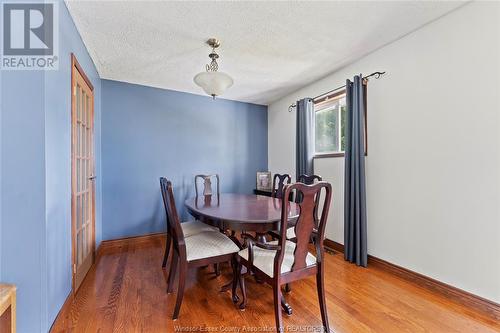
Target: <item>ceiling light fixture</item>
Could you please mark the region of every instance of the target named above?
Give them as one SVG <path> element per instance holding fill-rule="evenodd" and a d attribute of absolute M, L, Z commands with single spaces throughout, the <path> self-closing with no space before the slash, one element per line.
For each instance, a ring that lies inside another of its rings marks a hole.
<path fill-rule="evenodd" d="M 218 71 L 218 65 L 217 60 L 220 56 L 214 50 L 220 46 L 220 41 L 215 38 L 210 38 L 206 43 L 212 48 L 212 52 L 209 54 L 209 58 L 212 60 L 211 63 L 206 65 L 206 71 L 197 74 L 193 79 L 195 83 L 203 89 L 206 93 L 214 98 L 224 93 L 226 89 L 227 89 L 233 85 L 233 80 L 228 74 Z"/>

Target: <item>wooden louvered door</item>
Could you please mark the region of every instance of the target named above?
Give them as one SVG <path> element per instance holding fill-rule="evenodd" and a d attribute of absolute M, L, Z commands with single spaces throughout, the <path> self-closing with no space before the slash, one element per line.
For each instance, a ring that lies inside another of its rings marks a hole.
<path fill-rule="evenodd" d="M 72 55 L 72 161 L 72 227 L 73 291 L 76 292 L 93 263 L 95 258 L 95 191 L 94 136 L 94 98 L 92 85 L 74 56 Z"/>

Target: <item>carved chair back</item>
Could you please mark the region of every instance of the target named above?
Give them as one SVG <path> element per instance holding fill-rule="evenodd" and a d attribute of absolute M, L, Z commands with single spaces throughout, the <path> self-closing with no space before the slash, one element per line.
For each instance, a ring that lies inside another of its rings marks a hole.
<path fill-rule="evenodd" d="M 219 174 L 207 175 L 200 174 L 195 176 L 195 189 L 196 197 L 200 196 L 199 195 L 199 183 L 198 179 L 204 180 L 203 181 L 203 195 L 211 195 L 213 194 L 212 187 L 212 179 L 214 178 L 216 179 L 216 183 L 217 195 L 221 194 L 220 193 L 219 180 Z"/>
<path fill-rule="evenodd" d="M 174 244 L 178 249 L 183 248 L 185 249 L 184 236 L 176 207 L 175 202 L 172 185 L 170 181 L 163 177 L 160 177 L 160 184 L 164 206 L 166 211 L 167 219 L 167 232 L 171 233 L 172 239 L 173 237 Z"/>
<path fill-rule="evenodd" d="M 315 181 L 319 182 L 322 181 L 322 177 L 319 175 L 313 175 L 301 174 L 298 179 L 297 181 L 303 183 L 307 185 L 310 185 L 315 183 Z M 320 195 L 319 194 L 316 198 L 317 201 L 316 210 L 314 214 L 316 223 L 317 224 L 318 222 L 318 216 L 317 211 L 319 208 Z M 302 199 L 300 199 L 300 195 L 297 195 L 295 199 L 296 202 L 298 202 Z M 316 224 L 316 229 L 317 227 L 318 226 Z"/>
<path fill-rule="evenodd" d="M 284 175 L 279 174 L 275 174 L 273 178 L 272 197 L 280 199 L 283 198 L 283 189 L 286 181 L 286 185 L 291 183 L 291 176 L 288 174 L 282 174 Z"/>
<path fill-rule="evenodd" d="M 274 263 L 274 268 L 275 276 L 280 272 L 285 250 L 286 232 L 288 224 L 288 216 L 290 201 L 286 199 L 293 193 L 298 194 L 302 198 L 298 203 L 300 210 L 299 215 L 294 226 L 296 238 L 294 257 L 294 262 L 292 266 L 292 272 L 301 270 L 307 267 L 306 260 L 309 249 L 310 240 L 312 239 L 316 249 L 316 258 L 317 262 L 323 262 L 324 250 L 323 243 L 326 224 L 332 195 L 331 184 L 321 181 L 315 184 L 309 185 L 301 183 L 297 183 L 290 185 L 285 185 L 282 201 L 281 227 L 280 232 L 281 236 L 278 240 L 278 244 L 279 248 L 276 255 Z M 318 208 L 320 201 L 315 198 L 323 197 L 321 219 L 316 227 L 315 212 Z M 325 195 L 320 194 L 325 191 Z"/>

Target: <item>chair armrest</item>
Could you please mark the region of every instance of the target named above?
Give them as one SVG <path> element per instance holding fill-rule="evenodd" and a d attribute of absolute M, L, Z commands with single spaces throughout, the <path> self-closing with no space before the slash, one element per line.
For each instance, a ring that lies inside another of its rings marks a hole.
<path fill-rule="evenodd" d="M 255 246 L 263 249 L 272 250 L 280 250 L 281 246 L 273 244 L 259 242 L 253 235 L 243 232 L 242 231 L 241 236 L 244 239 L 248 249 L 248 262 L 250 266 L 253 266 L 253 261 L 254 257 L 253 252 L 253 247 Z"/>
<path fill-rule="evenodd" d="M 245 241 L 250 240 L 254 242 L 256 242 L 257 241 L 255 237 L 252 235 L 245 232 L 241 232 L 241 236 Z"/>
<path fill-rule="evenodd" d="M 243 238 L 244 242 L 244 246 L 246 246 L 248 252 L 248 256 L 247 260 L 250 268 L 251 267 L 253 266 L 253 244 L 258 241 L 256 239 L 254 236 L 243 231 L 242 233 L 241 231 L 241 237 Z"/>
<path fill-rule="evenodd" d="M 245 240 L 248 243 L 249 247 L 252 246 L 256 246 L 263 249 L 272 250 L 278 250 L 282 248 L 278 245 L 266 243 L 263 243 L 257 240 L 253 235 L 243 232 L 242 231 L 241 235 Z"/>
<path fill-rule="evenodd" d="M 270 250 L 280 250 L 281 248 L 281 246 L 274 244 L 264 243 L 256 242 L 254 245 L 260 248 Z"/>

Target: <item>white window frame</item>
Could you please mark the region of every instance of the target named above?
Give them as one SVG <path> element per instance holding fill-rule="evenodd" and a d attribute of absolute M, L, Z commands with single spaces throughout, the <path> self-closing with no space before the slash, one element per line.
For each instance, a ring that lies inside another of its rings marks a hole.
<path fill-rule="evenodd" d="M 339 102 L 336 102 L 346 98 L 345 90 L 329 98 L 328 97 L 320 101 L 315 103 L 314 109 L 315 113 L 323 111 L 330 109 L 334 105 Z M 343 157 L 346 152 L 338 150 L 340 151 L 316 152 L 315 150 L 314 158 L 334 157 Z M 342 140 L 341 136 L 342 130 L 342 117 L 341 108 L 339 105 L 338 112 L 338 117 L 339 121 L 338 126 L 338 141 L 339 149 L 341 149 L 341 144 Z M 316 138 L 314 135 L 314 146 L 316 150 Z M 335 103 L 332 103 L 333 100 Z"/>

